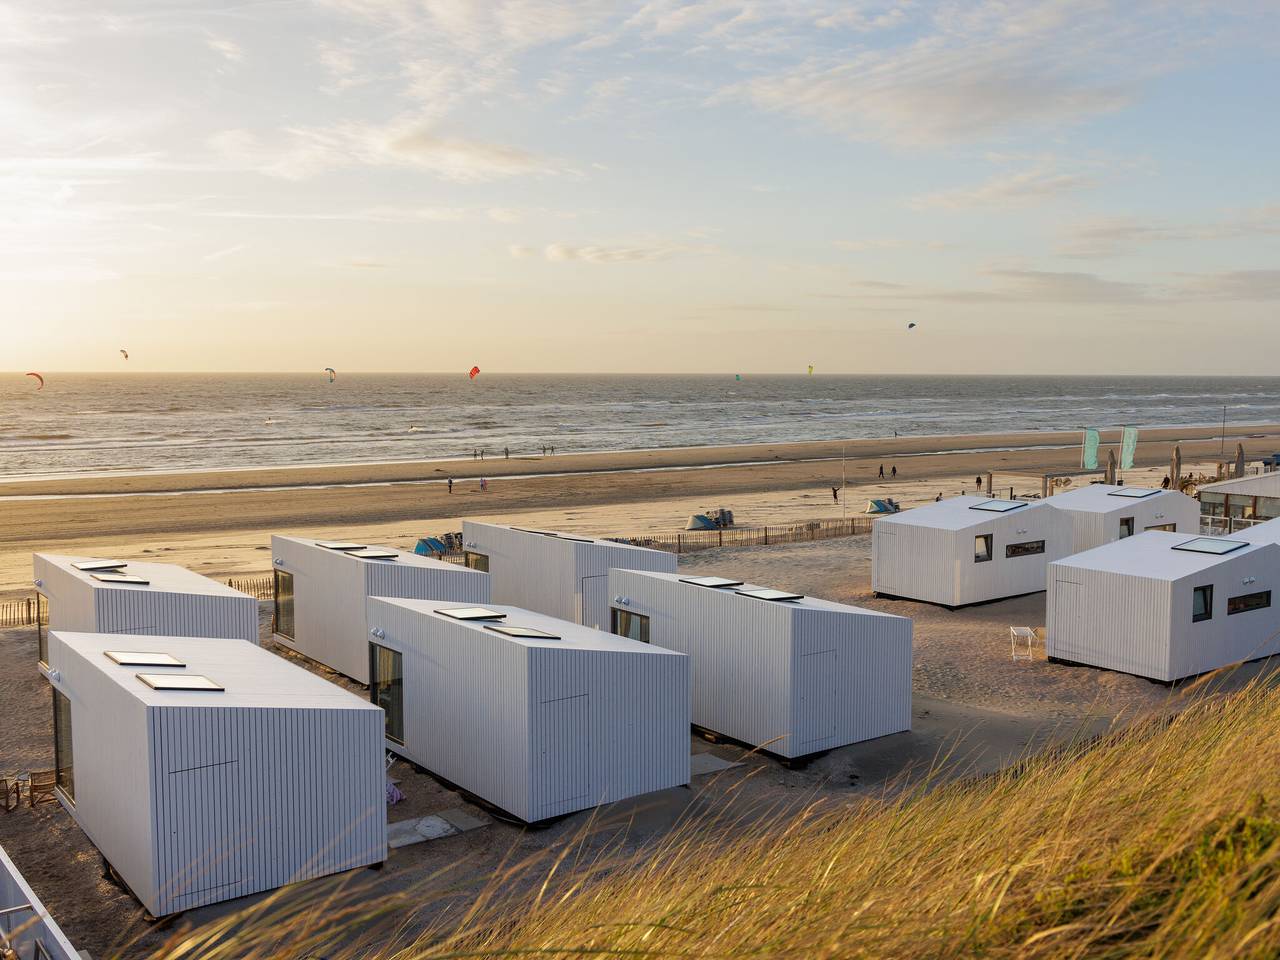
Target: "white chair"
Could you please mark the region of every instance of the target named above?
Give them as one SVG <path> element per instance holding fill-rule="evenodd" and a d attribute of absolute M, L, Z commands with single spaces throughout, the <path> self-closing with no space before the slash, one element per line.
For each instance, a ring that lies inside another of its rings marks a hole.
<path fill-rule="evenodd" d="M 1011 657 L 1015 660 L 1023 659 L 1030 660 L 1034 659 L 1034 647 L 1037 637 L 1034 628 L 1023 626 L 1021 627 L 1010 627 L 1011 651 Z"/>

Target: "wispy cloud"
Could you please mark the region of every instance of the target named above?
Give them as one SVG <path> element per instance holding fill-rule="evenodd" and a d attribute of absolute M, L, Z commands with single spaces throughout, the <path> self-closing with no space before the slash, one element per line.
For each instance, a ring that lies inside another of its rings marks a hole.
<path fill-rule="evenodd" d="M 1057 171 L 1052 160 L 1045 160 L 1026 170 L 998 175 L 976 186 L 949 189 L 916 196 L 908 202 L 913 209 L 943 208 L 954 209 L 1022 206 L 1038 202 L 1091 185 L 1091 178 L 1082 174 Z"/>
<path fill-rule="evenodd" d="M 244 60 L 245 52 L 241 45 L 227 37 L 210 35 L 206 40 L 207 47 L 229 62 L 236 63 Z"/>
<path fill-rule="evenodd" d="M 1247 237 L 1280 236 L 1280 203 L 1262 206 L 1201 223 L 1175 223 L 1164 221 L 1148 221 L 1130 217 L 1105 217 L 1082 222 L 1069 228 L 1057 252 L 1064 256 L 1082 259 L 1104 259 L 1120 255 L 1143 246 L 1163 242 L 1210 241 Z"/>
<path fill-rule="evenodd" d="M 550 262 L 565 262 L 576 261 L 594 264 L 609 264 L 663 261 L 679 254 L 704 252 L 705 248 L 695 247 L 686 244 L 670 243 L 623 245 L 612 246 L 580 245 L 559 242 L 546 245 L 541 251 L 542 258 Z M 527 259 L 538 255 L 539 251 L 529 246 L 514 245 L 508 248 L 510 253 L 516 259 Z"/>

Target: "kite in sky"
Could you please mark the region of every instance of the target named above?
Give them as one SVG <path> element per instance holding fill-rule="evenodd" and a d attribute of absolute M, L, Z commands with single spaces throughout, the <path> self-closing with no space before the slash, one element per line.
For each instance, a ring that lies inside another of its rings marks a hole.
<path fill-rule="evenodd" d="M 28 372 L 26 375 L 34 378 L 38 381 L 39 385 L 37 389 L 42 390 L 45 384 L 44 378 L 41 374 L 34 372 Z"/>
<path fill-rule="evenodd" d="M 326 367 L 325 370 L 329 375 L 329 382 L 332 383 L 336 380 L 336 370 L 330 367 Z"/>
<path fill-rule="evenodd" d="M 480 368 L 477 366 L 473 366 L 469 372 L 469 378 L 474 381 L 480 373 Z"/>
<path fill-rule="evenodd" d="M 124 359 L 128 361 L 129 357 L 128 351 L 124 349 L 120 349 L 120 353 Z"/>

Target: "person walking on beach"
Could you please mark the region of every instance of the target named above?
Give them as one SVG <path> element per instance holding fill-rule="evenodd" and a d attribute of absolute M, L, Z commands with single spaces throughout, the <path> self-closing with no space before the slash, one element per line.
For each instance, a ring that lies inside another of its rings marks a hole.
<path fill-rule="evenodd" d="M 449 477 L 447 480 L 447 485 L 448 493 L 452 495 L 453 485 L 453 478 Z"/>
<path fill-rule="evenodd" d="M 509 449 L 508 447 L 504 447 L 504 459 L 509 459 Z"/>
<path fill-rule="evenodd" d="M 882 462 L 879 466 L 879 472 L 878 476 L 880 480 L 885 478 L 885 473 L 884 468 Z"/>
<path fill-rule="evenodd" d="M 891 465 L 891 478 L 896 480 L 897 472 L 896 465 Z"/>
<path fill-rule="evenodd" d="M 487 492 L 487 479 L 482 477 L 480 480 L 480 488 L 482 492 Z"/>
<path fill-rule="evenodd" d="M 839 488 L 834 485 L 831 489 L 834 501 L 838 503 L 839 501 Z"/>
<path fill-rule="evenodd" d="M 940 502 L 943 500 L 943 496 L 942 492 L 939 492 L 935 498 L 935 502 Z"/>

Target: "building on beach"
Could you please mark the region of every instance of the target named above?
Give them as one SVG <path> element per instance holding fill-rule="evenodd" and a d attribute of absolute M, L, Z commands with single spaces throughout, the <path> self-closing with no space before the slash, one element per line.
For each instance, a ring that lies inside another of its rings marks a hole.
<path fill-rule="evenodd" d="M 1240 528 L 1280 517 L 1280 471 L 1272 471 L 1256 475 L 1224 480 L 1200 486 L 1197 494 L 1206 529 L 1214 534 L 1226 534 Z"/>
<path fill-rule="evenodd" d="M 610 569 L 634 569 L 674 573 L 678 559 L 672 553 L 582 536 L 483 523 L 464 520 L 463 538 L 468 566 L 489 572 L 493 602 L 507 604 L 598 629 L 607 630 L 609 621 L 608 573 Z"/>
<path fill-rule="evenodd" d="M 1045 590 L 1047 564 L 1070 553 L 1073 536 L 1071 517 L 1043 501 L 1003 500 L 972 496 L 959 496 L 875 519 L 872 538 L 872 586 L 877 595 L 934 603 L 953 608 L 1037 592 Z"/>
<path fill-rule="evenodd" d="M 1072 521 L 1073 533 L 1070 553 L 1076 553 L 1149 530 L 1194 534 L 1199 532 L 1200 507 L 1195 499 L 1175 490 L 1101 484 L 1090 484 L 1054 495 L 1046 501 L 1050 506 L 1066 512 Z"/>
<path fill-rule="evenodd" d="M 437 601 L 376 598 L 370 601 L 371 699 L 386 711 L 386 747 L 500 810 L 528 823 L 690 782 L 689 659 L 682 654 L 532 612 L 497 604 L 469 607 Z"/>
<path fill-rule="evenodd" d="M 382 711 L 363 699 L 259 647 L 228 639 L 52 631 L 49 635 L 49 661 L 45 672 L 53 688 L 53 727 L 58 799 L 139 901 L 156 917 L 382 861 L 387 855 Z"/>
<path fill-rule="evenodd" d="M 46 663 L 47 634 L 50 630 L 223 638 L 235 638 L 258 644 L 258 605 L 256 599 L 219 582 L 174 564 L 34 553 L 33 574 L 36 593 L 39 660 Z"/>
<path fill-rule="evenodd" d="M 482 603 L 490 599 L 488 574 L 406 551 L 348 542 L 272 535 L 273 579 L 273 635 L 288 647 L 361 683 L 369 683 L 368 639 L 365 606 L 370 596 L 417 598 Z"/>
<path fill-rule="evenodd" d="M 1217 538 L 1152 531 L 1086 551 L 1049 564 L 1046 652 L 1052 660 L 1095 666 L 1169 683 L 1235 663 L 1280 653 L 1280 607 L 1272 604 L 1280 595 L 1280 524 L 1280 519 Z"/>
<path fill-rule="evenodd" d="M 0 846 L 0 957 L 12 955 L 17 960 L 80 960 L 81 955 L 62 932 L 2 846 Z"/>
<path fill-rule="evenodd" d="M 911 729 L 912 621 L 907 618 L 715 577 L 697 577 L 614 569 L 609 575 L 612 632 L 689 655 L 692 680 L 692 722 L 698 726 L 788 759 Z"/>

